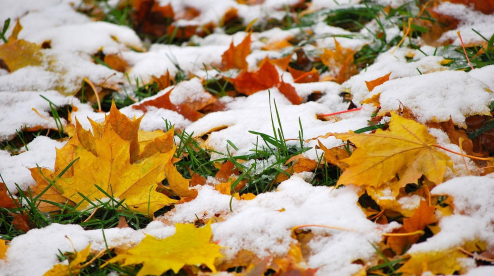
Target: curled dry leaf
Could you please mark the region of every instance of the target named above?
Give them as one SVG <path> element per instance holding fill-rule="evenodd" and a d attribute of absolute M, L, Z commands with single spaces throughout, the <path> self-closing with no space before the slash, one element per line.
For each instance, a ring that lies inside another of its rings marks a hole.
<path fill-rule="evenodd" d="M 175 224 L 176 230 L 175 234 L 164 239 L 158 239 L 152 236 L 148 235 L 134 248 L 116 254 L 118 255 L 107 262 L 111 263 L 120 262 L 124 265 L 143 264 L 143 266 L 136 276 L 149 275 L 159 275 L 171 269 L 177 274 L 180 269 L 186 265 L 197 265 L 204 264 L 216 274 L 216 268 L 214 264 L 216 258 L 222 257 L 219 251 L 221 246 L 211 242 L 212 232 L 209 221 L 203 228 L 195 228 L 193 224 Z"/>
<path fill-rule="evenodd" d="M 336 185 L 352 184 L 356 185 L 378 187 L 398 176 L 400 188 L 409 183 L 416 183 L 418 179 L 424 175 L 428 180 L 436 184 L 442 183 L 447 167 L 452 168 L 452 162 L 448 156 L 433 146 L 437 143 L 435 137 L 430 134 L 425 126 L 412 120 L 406 119 L 391 111 L 391 118 L 388 131 L 378 130 L 373 134 L 363 134 L 347 133 L 334 135 L 337 139 L 349 140 L 356 145 L 357 149 L 352 153 L 351 157 L 341 160 L 349 166 L 343 173 L 339 179 Z"/>

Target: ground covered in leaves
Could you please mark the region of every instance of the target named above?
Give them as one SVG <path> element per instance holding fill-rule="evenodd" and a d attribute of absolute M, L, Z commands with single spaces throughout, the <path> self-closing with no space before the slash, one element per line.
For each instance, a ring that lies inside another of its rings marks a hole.
<path fill-rule="evenodd" d="M 282 275 L 286 276 L 333 275 L 494 275 L 494 3 L 489 0 L 413 1 L 399 0 L 369 1 L 237 0 L 6 0 L 0 4 L 0 126 L 0 275 Z"/>

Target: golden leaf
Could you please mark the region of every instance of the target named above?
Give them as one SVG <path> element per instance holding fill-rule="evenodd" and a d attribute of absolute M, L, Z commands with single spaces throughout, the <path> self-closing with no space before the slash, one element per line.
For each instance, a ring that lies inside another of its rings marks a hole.
<path fill-rule="evenodd" d="M 398 270 L 395 272 L 399 273 L 403 273 L 402 276 L 422 275 L 423 272 L 430 271 L 435 275 L 442 274 L 446 275 L 450 275 L 462 268 L 461 264 L 458 259 L 467 257 L 467 256 L 455 248 L 446 250 L 430 252 L 421 252 L 410 254 L 411 258 Z"/>
<path fill-rule="evenodd" d="M 164 188 L 160 182 L 167 176 L 171 190 L 181 197 L 195 197 L 196 191 L 188 191 L 189 181 L 183 178 L 173 165 L 173 158 L 176 148 L 173 142 L 173 129 L 153 139 L 154 135 L 145 135 L 143 139 L 147 140 L 141 153 L 140 149 L 138 131 L 141 118 L 134 120 L 130 120 L 118 111 L 113 105 L 110 114 L 102 124 L 92 122 L 94 135 L 82 128 L 80 124 L 76 122 L 75 136 L 62 148 L 58 150 L 55 165 L 55 172 L 45 169 L 31 168 L 31 173 L 37 184 L 33 188 L 33 193 L 38 194 L 52 185 L 41 198 L 53 202 L 74 204 L 79 203 L 78 209 L 83 209 L 88 207 L 90 203 L 84 199 L 95 200 L 104 199 L 110 195 L 121 200 L 126 199 L 125 203 L 137 211 L 151 215 L 157 210 L 169 204 L 177 202 L 156 191 L 157 187 Z M 47 203 L 39 207 L 44 211 L 52 211 L 58 209 L 54 206 Z M 62 176 L 61 172 L 72 162 L 74 162 L 70 168 Z"/>
<path fill-rule="evenodd" d="M 38 66 L 42 64 L 43 60 L 43 55 L 41 52 L 41 48 L 39 45 L 20 39 L 22 40 L 10 40 L 6 44 L 0 45 L 0 57 L 4 60 L 7 65 L 10 72 L 13 72 L 19 69 L 29 66 Z"/>
<path fill-rule="evenodd" d="M 5 254 L 9 246 L 9 245 L 5 244 L 8 242 L 5 240 L 1 240 L 0 238 L 0 260 L 4 258 L 5 258 L 6 255 Z"/>
<path fill-rule="evenodd" d="M 146 275 L 159 275 L 171 269 L 176 273 L 185 265 L 199 265 L 204 264 L 216 274 L 216 269 L 214 262 L 217 257 L 222 257 L 219 251 L 221 246 L 210 242 L 212 235 L 212 231 L 209 221 L 203 228 L 195 228 L 193 224 L 175 224 L 176 228 L 176 234 L 161 240 L 149 235 L 147 235 L 136 247 L 117 254 L 117 256 L 109 260 L 108 263 L 113 263 L 123 261 L 123 265 L 143 264 L 142 269 L 138 272 L 137 276 Z"/>
<path fill-rule="evenodd" d="M 82 263 L 86 261 L 90 253 L 90 249 L 91 243 L 86 248 L 81 251 L 74 253 L 75 257 L 70 261 L 68 265 L 64 264 L 57 264 L 51 269 L 44 274 L 44 276 L 65 276 L 78 275 L 80 271 L 83 267 Z"/>
<path fill-rule="evenodd" d="M 435 137 L 429 134 L 425 126 L 412 120 L 406 119 L 391 111 L 391 119 L 388 131 L 378 130 L 373 134 L 357 134 L 353 133 L 335 134 L 335 137 L 344 140 L 350 140 L 357 148 L 350 157 L 341 161 L 349 165 L 338 180 L 337 185 L 352 184 L 362 186 L 378 187 L 398 176 L 400 188 L 409 183 L 415 183 L 423 175 L 430 181 L 438 184 L 442 182 L 447 167 L 452 168 L 452 162 L 448 156 L 434 147 L 436 143 Z"/>

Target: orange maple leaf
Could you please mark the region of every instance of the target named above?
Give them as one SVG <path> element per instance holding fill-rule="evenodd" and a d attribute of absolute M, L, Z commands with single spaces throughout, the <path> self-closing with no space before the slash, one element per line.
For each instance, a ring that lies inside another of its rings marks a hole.
<path fill-rule="evenodd" d="M 279 91 L 293 104 L 296 105 L 302 104 L 301 103 L 303 99 L 297 93 L 295 89 L 291 84 L 281 81 L 281 82 L 278 86 Z"/>
<path fill-rule="evenodd" d="M 341 84 L 352 76 L 358 73 L 357 67 L 353 63 L 354 59 L 353 56 L 355 52 L 354 50 L 347 48 L 343 48 L 335 38 L 335 50 L 324 49 L 324 53 L 320 56 L 322 63 L 329 68 L 331 73 L 335 76 L 337 82 Z"/>
<path fill-rule="evenodd" d="M 288 67 L 288 69 L 291 74 L 293 78 L 295 83 L 303 83 L 318 82 L 319 80 L 320 75 L 317 69 L 315 68 L 308 72 L 297 70 L 291 67 Z"/>
<path fill-rule="evenodd" d="M 436 138 L 430 134 L 425 126 L 412 120 L 406 119 L 391 111 L 389 131 L 378 130 L 373 134 L 360 134 L 350 133 L 333 135 L 337 138 L 350 141 L 355 144 L 357 148 L 349 158 L 340 160 L 350 166 L 343 172 L 336 185 L 349 184 L 378 187 L 398 176 L 400 188 L 409 183 L 415 183 L 423 175 L 430 181 L 437 184 L 442 182 L 447 167 L 452 168 L 452 162 L 448 156 L 435 148 Z"/>
<path fill-rule="evenodd" d="M 425 200 L 421 200 L 418 208 L 414 212 L 412 216 L 403 220 L 403 226 L 392 233 L 410 233 L 418 231 L 423 231 L 427 225 L 436 222 L 435 212 L 435 207 L 428 204 Z M 401 254 L 411 245 L 415 243 L 421 238 L 419 234 L 411 236 L 392 236 L 388 237 L 387 243 L 393 250 L 397 254 Z"/>
<path fill-rule="evenodd" d="M 382 84 L 389 80 L 391 73 L 389 73 L 384 76 L 378 78 L 371 81 L 365 81 L 367 87 L 369 91 L 370 92 L 377 86 Z"/>
<path fill-rule="evenodd" d="M 278 71 L 276 69 L 266 58 L 261 64 L 262 64 L 259 70 L 255 72 L 242 72 L 235 78 L 230 80 L 234 85 L 237 91 L 246 95 L 251 95 L 259 91 L 263 90 L 277 86 L 280 82 Z"/>
<path fill-rule="evenodd" d="M 173 89 L 161 96 L 151 100 L 146 101 L 136 105 L 133 105 L 132 108 L 138 110 L 145 112 L 147 111 L 147 107 L 152 106 L 172 110 L 182 115 L 187 119 L 191 121 L 196 121 L 204 116 L 199 110 L 204 107 L 215 102 L 216 102 L 216 98 L 210 95 L 207 97 L 202 97 L 198 99 L 191 99 L 181 104 L 177 105 L 171 102 L 170 97 L 171 92 L 172 93 Z"/>
<path fill-rule="evenodd" d="M 216 258 L 223 257 L 220 253 L 220 246 L 211 242 L 212 232 L 209 221 L 203 228 L 195 228 L 193 224 L 175 224 L 176 230 L 175 234 L 164 239 L 158 239 L 152 236 L 148 235 L 134 248 L 117 253 L 117 256 L 109 260 L 108 263 L 114 263 L 123 261 L 123 265 L 143 264 L 143 266 L 136 276 L 151 275 L 160 275 L 170 269 L 177 273 L 184 265 L 199 265 L 204 264 L 214 273 L 216 273 L 216 268 L 214 264 Z"/>
<path fill-rule="evenodd" d="M 248 62 L 247 64 L 246 58 L 251 52 L 250 45 L 251 47 L 251 34 L 249 33 L 243 40 L 240 44 L 234 46 L 233 41 L 232 41 L 228 50 L 223 53 L 222 58 L 222 63 L 224 66 L 225 70 L 234 69 L 240 69 L 246 71 L 248 67 Z"/>

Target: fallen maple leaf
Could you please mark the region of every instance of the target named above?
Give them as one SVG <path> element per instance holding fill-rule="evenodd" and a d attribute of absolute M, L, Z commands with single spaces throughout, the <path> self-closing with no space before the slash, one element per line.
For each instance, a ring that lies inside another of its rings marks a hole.
<path fill-rule="evenodd" d="M 86 248 L 78 252 L 77 251 L 72 255 L 75 255 L 71 260 L 68 265 L 66 264 L 56 264 L 53 268 L 46 272 L 43 276 L 67 276 L 78 275 L 81 269 L 86 266 L 81 263 L 86 262 L 86 261 L 90 253 L 90 249 L 91 243 Z"/>
<path fill-rule="evenodd" d="M 298 70 L 291 67 L 288 67 L 288 69 L 293 78 L 295 83 L 303 83 L 318 82 L 319 80 L 320 75 L 317 69 L 316 68 L 312 68 L 312 70 L 308 72 Z"/>
<path fill-rule="evenodd" d="M 281 81 L 281 82 L 278 86 L 279 91 L 293 104 L 296 105 L 302 104 L 301 103 L 303 99 L 297 93 L 295 89 L 291 84 Z"/>
<path fill-rule="evenodd" d="M 337 138 L 350 141 L 355 144 L 357 148 L 350 157 L 341 161 L 349 165 L 338 180 L 337 185 L 349 184 L 378 187 L 398 176 L 400 188 L 410 183 L 415 183 L 423 174 L 428 180 L 437 184 L 441 183 L 447 167 L 452 168 L 452 162 L 448 156 L 434 147 L 436 143 L 435 137 L 429 134 L 425 126 L 412 120 L 406 119 L 391 111 L 389 131 L 378 130 L 373 134 L 360 134 L 350 133 L 333 135 Z"/>
<path fill-rule="evenodd" d="M 204 264 L 216 274 L 216 268 L 214 264 L 215 259 L 222 256 L 219 251 L 221 246 L 210 242 L 212 235 L 212 231 L 209 221 L 203 228 L 195 228 L 193 224 L 175 224 L 176 230 L 175 234 L 171 236 L 161 240 L 149 235 L 146 236 L 136 247 L 117 254 L 117 256 L 109 260 L 108 263 L 114 263 L 123 261 L 123 265 L 143 264 L 142 269 L 138 272 L 137 276 L 148 275 L 159 275 L 171 269 L 177 274 L 184 265 L 199 265 Z"/>
<path fill-rule="evenodd" d="M 318 139 L 318 144 L 320 149 L 324 151 L 324 157 L 327 163 L 329 163 L 337 166 L 343 171 L 349 166 L 345 163 L 340 161 L 349 157 L 350 157 L 350 153 L 346 150 L 340 147 L 328 148 L 330 149 L 326 148 Z"/>
<path fill-rule="evenodd" d="M 8 209 L 15 208 L 17 207 L 16 200 L 13 199 L 8 192 L 8 189 L 5 184 L 0 182 L 0 208 L 6 208 Z"/>
<path fill-rule="evenodd" d="M 420 275 L 424 272 L 430 271 L 435 275 L 441 274 L 442 275 L 452 275 L 455 271 L 459 271 L 462 267 L 461 263 L 459 259 L 468 257 L 466 255 L 455 248 L 446 250 L 429 252 L 419 252 L 410 254 L 411 258 L 399 269 L 395 272 L 399 273 L 401 272 L 403 276 L 411 276 Z"/>
<path fill-rule="evenodd" d="M 182 115 L 187 119 L 192 121 L 196 121 L 205 115 L 197 111 L 204 107 L 213 103 L 217 101 L 217 99 L 203 89 L 202 93 L 198 93 L 191 96 L 183 97 L 187 98 L 180 103 L 175 104 L 171 101 L 170 97 L 175 88 L 168 92 L 158 97 L 132 106 L 133 109 L 140 110 L 146 112 L 148 107 L 151 106 L 172 110 Z"/>
<path fill-rule="evenodd" d="M 0 58 L 4 60 L 5 63 L 8 67 L 8 72 L 13 72 L 19 69 L 29 66 L 40 66 L 42 63 L 44 58 L 40 46 L 34 43 L 29 42 L 22 39 L 20 40 L 13 39 L 4 44 L 0 45 Z"/>
<path fill-rule="evenodd" d="M 109 54 L 104 56 L 104 63 L 114 70 L 121 72 L 125 72 L 126 68 L 128 67 L 128 63 L 119 55 L 115 54 Z"/>
<path fill-rule="evenodd" d="M 234 85 L 237 91 L 246 95 L 251 95 L 259 91 L 263 90 L 277 86 L 280 82 L 278 71 L 276 69 L 266 58 L 261 64 L 262 64 L 259 70 L 255 72 L 243 72 L 239 74 L 236 78 L 230 80 Z"/>
<path fill-rule="evenodd" d="M 69 204 L 80 203 L 77 209 L 83 209 L 89 206 L 89 202 L 85 199 L 94 200 L 106 198 L 108 194 L 120 199 L 126 199 L 125 203 L 137 211 L 151 215 L 157 210 L 176 201 L 156 191 L 158 187 L 164 188 L 161 183 L 166 176 L 171 189 L 181 196 L 194 196 L 194 192 L 188 191 L 188 180 L 183 179 L 173 165 L 173 156 L 176 148 L 173 142 L 173 129 L 149 142 L 145 146 L 141 153 L 138 138 L 138 129 L 141 118 L 134 120 L 130 120 L 113 105 L 110 114 L 102 125 L 90 120 L 94 135 L 82 128 L 77 121 L 76 128 L 76 135 L 62 148 L 58 150 L 55 165 L 55 172 L 45 169 L 31 168 L 31 173 L 37 184 L 32 190 L 36 194 L 52 185 L 40 199 L 62 203 L 69 202 Z M 61 173 L 70 163 L 74 163 L 62 176 Z"/>
<path fill-rule="evenodd" d="M 353 57 L 355 51 L 351 49 L 347 48 L 343 48 L 335 38 L 335 50 L 324 49 L 324 53 L 320 56 L 322 63 L 329 68 L 331 73 L 335 76 L 337 82 L 341 84 L 352 76 L 358 73 L 357 67 L 353 63 L 354 58 Z"/>
<path fill-rule="evenodd" d="M 159 1 L 151 0 L 134 0 L 134 12 L 133 16 L 134 28 L 138 33 L 143 33 L 155 36 L 156 37 L 161 37 L 167 34 L 167 29 L 168 25 L 172 23 L 175 15 L 171 3 L 164 6 L 159 6 Z"/>
<path fill-rule="evenodd" d="M 243 40 L 240 44 L 234 46 L 233 41 L 231 43 L 229 49 L 224 52 L 222 56 L 222 63 L 224 66 L 225 70 L 234 69 L 240 69 L 246 71 L 248 67 L 248 62 L 247 64 L 246 58 L 251 52 L 250 48 L 251 44 L 251 34 L 249 33 Z"/>
<path fill-rule="evenodd" d="M 391 73 L 389 73 L 383 76 L 378 78 L 371 81 L 365 81 L 367 87 L 370 93 L 376 86 L 377 86 L 382 84 L 389 80 Z"/>
<path fill-rule="evenodd" d="M 421 200 L 418 208 L 414 212 L 412 216 L 403 220 L 403 226 L 392 233 L 410 233 L 418 231 L 423 231 L 427 225 L 436 222 L 435 212 L 435 206 L 430 206 L 425 200 Z M 396 254 L 400 255 L 411 245 L 415 243 L 420 239 L 420 235 L 416 235 L 408 236 L 392 236 L 388 237 L 387 243 L 393 250 Z"/>

